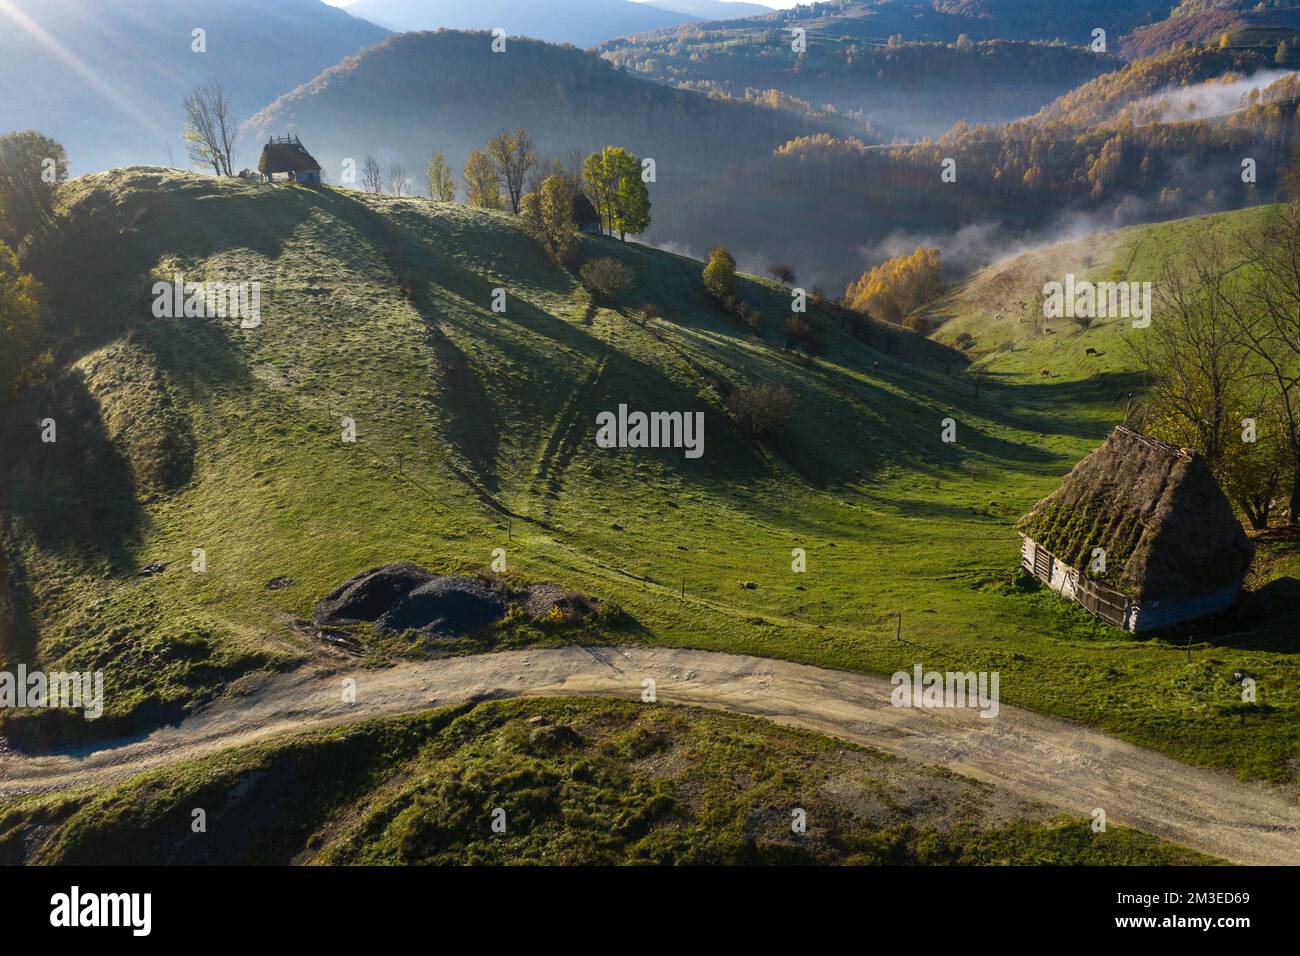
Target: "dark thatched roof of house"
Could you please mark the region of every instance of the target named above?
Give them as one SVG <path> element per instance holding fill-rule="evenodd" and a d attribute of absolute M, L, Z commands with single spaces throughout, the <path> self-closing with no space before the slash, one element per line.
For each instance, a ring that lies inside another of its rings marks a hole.
<path fill-rule="evenodd" d="M 320 170 L 320 165 L 306 150 L 296 137 L 291 140 L 287 138 L 274 138 L 264 146 L 258 165 L 259 172 L 267 175 L 304 170 Z"/>
<path fill-rule="evenodd" d="M 599 225 L 601 220 L 596 209 L 590 199 L 583 193 L 579 191 L 574 194 L 572 214 L 574 223 L 581 227 L 587 225 Z"/>
<path fill-rule="evenodd" d="M 1174 600 L 1210 593 L 1238 582 L 1253 557 L 1253 548 L 1206 462 L 1199 454 L 1151 438 L 1120 425 L 1099 448 L 1078 463 L 1056 491 L 1041 501 L 1019 522 L 1019 530 L 1064 562 L 1081 571 L 1088 568 L 1094 547 L 1105 548 L 1107 570 L 1100 580 L 1137 600 Z"/>

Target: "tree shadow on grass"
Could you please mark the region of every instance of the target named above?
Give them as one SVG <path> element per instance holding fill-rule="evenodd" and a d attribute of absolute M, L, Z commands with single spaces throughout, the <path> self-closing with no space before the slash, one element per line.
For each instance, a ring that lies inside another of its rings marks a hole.
<path fill-rule="evenodd" d="M 133 550 L 141 534 L 144 515 L 137 499 L 130 465 L 108 436 L 99 405 L 76 370 L 65 370 L 47 383 L 28 392 L 4 418 L 2 443 L 14 452 L 7 473 L 5 505 L 10 521 L 40 549 L 83 567 L 105 567 L 115 574 L 134 570 Z M 55 420 L 56 442 L 43 443 L 41 422 L 47 418 Z"/>
<path fill-rule="evenodd" d="M 1193 644 L 1208 644 L 1225 649 L 1235 648 L 1293 654 L 1300 653 L 1300 579 L 1281 576 L 1256 589 L 1243 592 L 1236 604 L 1222 613 L 1196 621 L 1189 622 L 1159 633 L 1160 638 L 1175 644 L 1189 641 Z"/>

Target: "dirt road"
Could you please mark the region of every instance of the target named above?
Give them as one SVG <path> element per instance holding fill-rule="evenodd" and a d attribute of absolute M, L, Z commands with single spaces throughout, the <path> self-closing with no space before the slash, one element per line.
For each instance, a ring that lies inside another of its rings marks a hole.
<path fill-rule="evenodd" d="M 691 650 L 571 647 L 504 652 L 395 666 L 386 670 L 329 672 L 308 668 L 266 679 L 239 698 L 223 700 L 178 725 L 81 753 L 36 757 L 0 754 L 0 795 L 109 783 L 142 771 L 280 733 L 417 710 L 481 697 L 595 695 L 640 698 L 644 678 L 654 679 L 659 702 L 690 704 L 755 715 L 824 733 L 954 771 L 1011 791 L 1017 796 L 1084 816 L 1103 807 L 1109 823 L 1123 823 L 1228 860 L 1252 864 L 1300 864 L 1300 805 L 1294 796 L 1259 784 L 1242 784 L 1227 774 L 1191 767 L 1084 727 L 1003 705 L 996 719 L 980 718 L 976 709 L 923 710 L 891 706 L 888 680 L 768 659 Z M 343 701 L 343 680 L 356 680 L 356 703 Z"/>

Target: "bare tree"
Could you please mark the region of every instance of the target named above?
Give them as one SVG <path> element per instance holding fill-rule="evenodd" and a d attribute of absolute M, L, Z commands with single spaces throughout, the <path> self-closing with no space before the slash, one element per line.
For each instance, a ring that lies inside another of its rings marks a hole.
<path fill-rule="evenodd" d="M 583 179 L 583 166 L 585 158 L 584 151 L 577 145 L 570 147 L 557 162 L 563 167 L 565 175 L 579 188 Z"/>
<path fill-rule="evenodd" d="M 407 177 L 404 167 L 399 163 L 394 163 L 389 165 L 388 178 L 389 190 L 392 195 L 400 197 L 405 194 L 407 187 Z"/>
<path fill-rule="evenodd" d="M 1152 379 L 1151 406 L 1164 421 L 1162 425 L 1180 441 L 1197 449 L 1217 474 L 1237 427 L 1234 413 L 1241 409 L 1250 376 L 1250 351 L 1243 347 L 1229 314 L 1234 299 L 1228 287 L 1230 274 L 1220 250 L 1203 244 L 1193 250 L 1190 269 L 1182 272 L 1166 263 L 1154 297 L 1158 319 L 1145 329 L 1137 329 L 1125 340 Z"/>
<path fill-rule="evenodd" d="M 371 154 L 367 154 L 363 162 L 361 180 L 363 189 L 368 192 L 375 193 L 382 193 L 383 183 L 382 171 L 378 160 Z"/>
<path fill-rule="evenodd" d="M 517 128 L 513 133 L 503 132 L 492 138 L 487 145 L 487 151 L 498 176 L 505 186 L 512 212 L 518 213 L 519 203 L 528 172 L 537 164 L 531 137 L 521 128 Z"/>
<path fill-rule="evenodd" d="M 1289 492 L 1290 524 L 1300 524 L 1300 202 L 1293 201 L 1273 212 L 1264 228 L 1240 241 L 1253 275 L 1239 287 L 1220 289 L 1221 304 L 1242 342 L 1258 362 L 1259 376 L 1273 394 L 1292 471 Z"/>
<path fill-rule="evenodd" d="M 731 392 L 727 400 L 728 407 L 744 432 L 754 438 L 758 438 L 766 433 L 783 425 L 797 407 L 797 399 L 785 385 L 762 383 L 738 387 Z"/>
<path fill-rule="evenodd" d="M 212 78 L 194 87 L 184 100 L 185 118 L 181 133 L 187 142 L 191 158 L 200 165 L 212 166 L 216 175 L 233 175 L 233 157 L 234 145 L 239 123 L 234 117 L 232 103 L 220 80 Z"/>

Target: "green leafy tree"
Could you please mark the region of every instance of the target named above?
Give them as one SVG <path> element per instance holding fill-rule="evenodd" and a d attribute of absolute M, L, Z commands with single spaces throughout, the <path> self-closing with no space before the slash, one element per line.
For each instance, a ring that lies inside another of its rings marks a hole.
<path fill-rule="evenodd" d="M 721 299 L 732 294 L 734 287 L 736 264 L 734 259 L 724 247 L 718 246 L 712 250 L 703 272 L 703 280 L 706 290 L 715 297 Z"/>
<path fill-rule="evenodd" d="M 647 187 L 640 174 L 640 161 L 631 156 L 631 172 L 622 174 L 619 179 L 616 194 L 616 208 L 614 226 L 624 241 L 627 234 L 637 235 L 644 232 L 651 224 L 650 201 Z"/>
<path fill-rule="evenodd" d="M 591 200 L 602 223 L 602 230 L 607 234 L 612 234 L 618 186 L 617 175 L 610 162 L 610 154 L 617 148 L 607 147 L 600 152 L 589 155 L 583 163 L 583 180 L 587 194 Z"/>
<path fill-rule="evenodd" d="M 27 383 L 36 376 L 45 354 L 44 333 L 45 318 L 38 285 L 34 279 L 21 271 L 16 257 L 9 247 L 0 242 L 0 401 L 11 399 Z"/>
<path fill-rule="evenodd" d="M 502 209 L 504 205 L 500 189 L 500 181 L 492 160 L 483 150 L 476 149 L 471 151 L 464 166 L 463 177 L 469 205 L 489 209 Z"/>
<path fill-rule="evenodd" d="M 433 199 L 441 201 L 455 201 L 455 184 L 452 172 L 445 159 L 442 151 L 438 151 L 428 160 L 427 171 L 430 194 Z"/>
<path fill-rule="evenodd" d="M 527 230 L 541 238 L 545 239 L 545 232 L 541 212 L 541 200 L 539 192 L 527 192 L 520 199 L 519 217 Z"/>
<path fill-rule="evenodd" d="M 0 137 L 0 241 L 16 247 L 27 236 L 40 232 L 52 219 L 57 186 L 67 178 L 67 158 L 63 146 L 35 130 L 6 133 Z"/>
<path fill-rule="evenodd" d="M 612 236 L 617 231 L 623 239 L 629 233 L 638 234 L 647 229 L 651 221 L 649 193 L 642 179 L 640 160 L 623 147 L 607 146 L 598 153 L 591 154 L 583 163 L 583 179 L 586 190 L 601 219 L 605 233 Z"/>
<path fill-rule="evenodd" d="M 573 208 L 576 192 L 574 184 L 567 176 L 556 174 L 546 177 L 541 186 L 540 199 L 540 214 L 543 230 L 547 239 L 557 251 L 565 250 L 572 242 L 576 233 L 576 226 L 573 220 Z"/>

